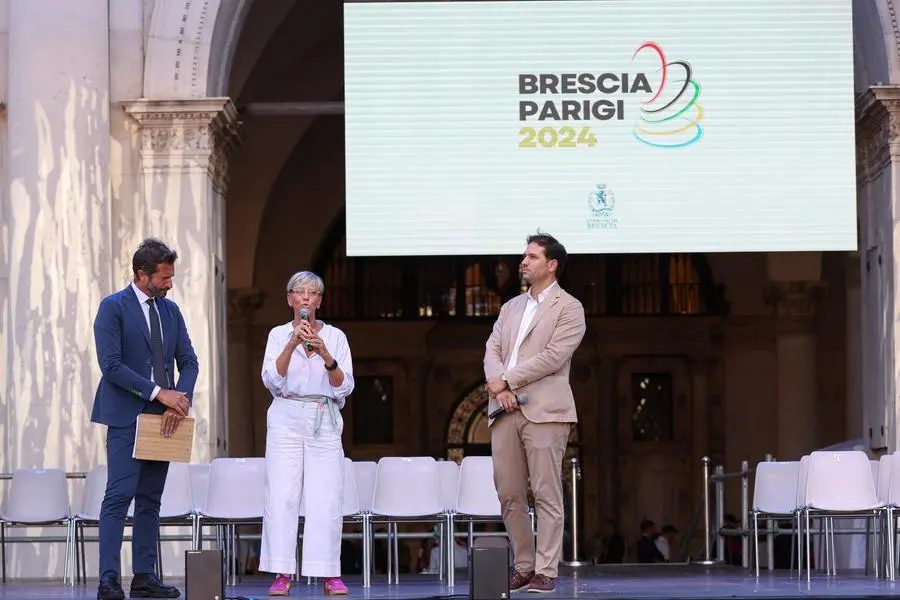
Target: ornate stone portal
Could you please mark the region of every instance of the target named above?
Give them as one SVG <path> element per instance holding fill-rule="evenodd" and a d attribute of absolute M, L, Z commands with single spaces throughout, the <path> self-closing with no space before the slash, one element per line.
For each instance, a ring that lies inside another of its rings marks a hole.
<path fill-rule="evenodd" d="M 226 453 L 227 425 L 227 293 L 225 263 L 224 197 L 227 187 L 227 156 L 237 132 L 237 113 L 229 98 L 208 98 L 199 100 L 154 101 L 142 100 L 126 103 L 124 109 L 141 125 L 141 175 L 144 201 L 147 205 L 147 231 L 163 239 L 180 253 L 176 269 L 176 284 L 171 296 L 180 305 L 200 363 L 200 376 L 195 390 L 194 415 L 197 419 L 194 460 L 205 461 Z"/>
<path fill-rule="evenodd" d="M 900 373 L 897 367 L 898 349 L 896 330 L 897 317 L 895 301 L 899 291 L 896 260 L 900 198 L 900 160 L 900 85 L 878 85 L 872 87 L 857 100 L 857 180 L 860 227 L 860 290 L 862 310 L 861 348 L 862 360 L 861 374 L 863 401 L 863 434 L 868 447 L 876 451 L 894 452 L 900 445 L 897 427 L 897 379 Z"/>

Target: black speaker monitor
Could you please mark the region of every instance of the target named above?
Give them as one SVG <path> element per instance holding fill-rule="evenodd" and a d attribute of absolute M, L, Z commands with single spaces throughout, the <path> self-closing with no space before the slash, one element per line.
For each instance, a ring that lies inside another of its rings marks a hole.
<path fill-rule="evenodd" d="M 225 576 L 222 552 L 218 550 L 187 550 L 185 554 L 185 600 L 225 600 Z"/>
<path fill-rule="evenodd" d="M 504 536 L 481 536 L 475 540 L 469 552 L 469 600 L 509 600 L 510 596 L 509 584 L 511 564 L 511 553 L 508 538 Z"/>

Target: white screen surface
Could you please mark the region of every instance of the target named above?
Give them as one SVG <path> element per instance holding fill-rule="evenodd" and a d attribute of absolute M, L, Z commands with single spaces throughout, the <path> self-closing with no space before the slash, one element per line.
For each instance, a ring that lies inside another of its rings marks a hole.
<path fill-rule="evenodd" d="M 347 252 L 350 256 L 521 254 L 526 236 L 539 230 L 555 235 L 573 253 L 853 250 L 856 246 L 855 164 L 851 0 L 579 0 L 510 2 L 366 3 L 344 5 Z"/>

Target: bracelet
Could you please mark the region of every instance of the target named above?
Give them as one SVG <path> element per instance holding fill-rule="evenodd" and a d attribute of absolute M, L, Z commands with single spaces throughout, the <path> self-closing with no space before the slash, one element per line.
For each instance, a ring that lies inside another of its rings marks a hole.
<path fill-rule="evenodd" d="M 328 371 L 333 371 L 338 368 L 338 361 L 335 359 L 333 359 L 333 363 L 330 365 L 325 365 L 325 369 Z"/>

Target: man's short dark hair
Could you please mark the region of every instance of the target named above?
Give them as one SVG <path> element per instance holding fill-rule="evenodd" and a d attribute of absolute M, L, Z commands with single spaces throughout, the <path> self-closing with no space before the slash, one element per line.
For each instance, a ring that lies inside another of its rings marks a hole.
<path fill-rule="evenodd" d="M 135 278 L 139 270 L 145 272 L 148 276 L 153 274 L 157 271 L 159 264 L 174 264 L 178 257 L 177 253 L 157 238 L 146 238 L 139 246 L 133 256 L 132 265 Z"/>
<path fill-rule="evenodd" d="M 556 260 L 558 265 L 555 277 L 559 278 L 563 272 L 566 264 L 568 255 L 564 246 L 555 238 L 548 234 L 539 233 L 528 236 L 527 240 L 527 244 L 535 243 L 544 249 L 545 255 L 548 260 Z"/>

